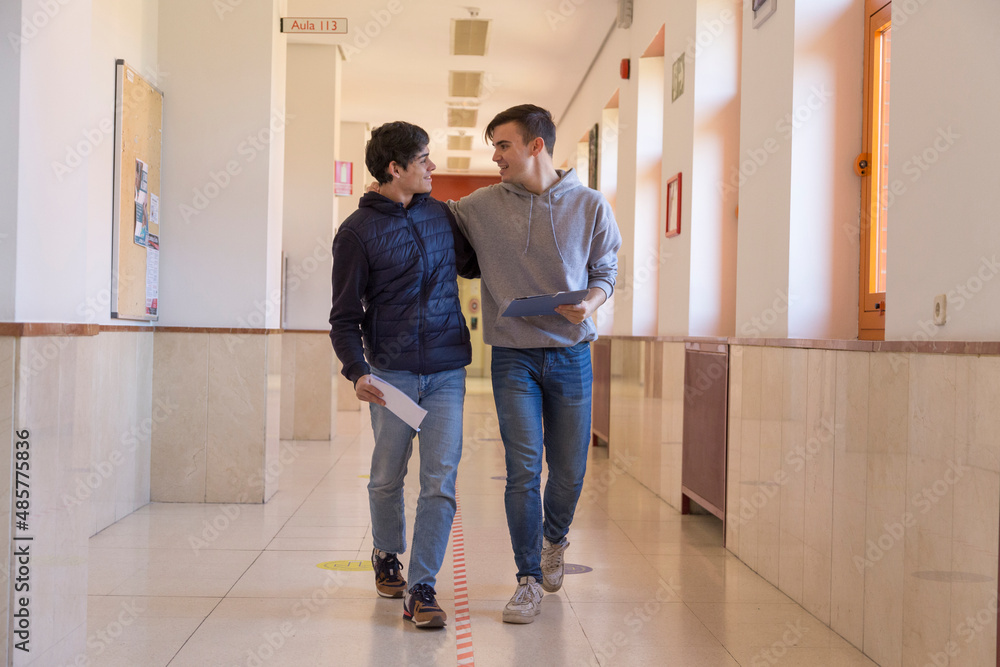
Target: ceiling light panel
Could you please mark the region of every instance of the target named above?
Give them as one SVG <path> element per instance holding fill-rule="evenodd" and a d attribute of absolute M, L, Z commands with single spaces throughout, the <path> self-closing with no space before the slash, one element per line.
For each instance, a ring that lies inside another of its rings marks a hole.
<path fill-rule="evenodd" d="M 448 127 L 475 127 L 477 121 L 478 109 L 455 108 L 453 107 L 448 109 Z"/>
<path fill-rule="evenodd" d="M 451 55 L 467 55 L 482 56 L 486 54 L 489 32 L 490 21 L 478 19 L 453 19 L 451 25 Z"/>
<path fill-rule="evenodd" d="M 448 150 L 472 150 L 472 136 L 458 135 L 449 135 L 447 146 Z"/>
<path fill-rule="evenodd" d="M 473 71 L 449 71 L 449 95 L 452 97 L 479 97 L 481 93 L 483 76 L 483 72 Z"/>
<path fill-rule="evenodd" d="M 447 168 L 450 170 L 467 170 L 470 168 L 471 158 L 467 157 L 447 157 Z"/>

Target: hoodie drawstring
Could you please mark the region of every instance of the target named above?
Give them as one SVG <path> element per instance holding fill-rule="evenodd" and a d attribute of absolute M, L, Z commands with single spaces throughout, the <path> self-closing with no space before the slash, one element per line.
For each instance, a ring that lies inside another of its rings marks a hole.
<path fill-rule="evenodd" d="M 551 191 L 548 194 L 548 206 L 550 218 L 550 223 L 557 252 L 561 262 L 566 263 L 559 248 L 552 209 L 552 202 Z M 534 195 L 530 193 L 528 223 L 526 244 L 523 255 L 527 255 L 530 244 L 530 232 L 533 207 Z"/>
<path fill-rule="evenodd" d="M 548 198 L 550 218 L 550 223 L 552 228 L 553 238 L 559 257 L 561 262 L 566 263 L 561 253 L 561 251 L 558 245 L 558 241 L 555 227 L 554 223 L 554 219 L 552 211 L 551 189 L 548 194 Z"/>
<path fill-rule="evenodd" d="M 531 220 L 533 208 L 533 203 L 534 195 L 531 193 L 529 203 L 529 211 L 527 232 L 527 236 L 525 249 L 523 254 L 527 256 L 528 249 L 530 245 L 530 234 Z"/>

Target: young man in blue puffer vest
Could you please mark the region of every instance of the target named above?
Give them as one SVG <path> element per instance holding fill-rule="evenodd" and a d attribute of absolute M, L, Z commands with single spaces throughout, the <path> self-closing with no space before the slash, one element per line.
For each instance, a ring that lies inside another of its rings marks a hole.
<path fill-rule="evenodd" d="M 403 617 L 421 627 L 444 627 L 447 616 L 436 601 L 434 586 L 445 553 L 456 508 L 455 481 L 461 454 L 466 367 L 471 361 L 470 335 L 461 310 L 456 276 L 458 267 L 466 277 L 479 276 L 475 257 L 446 205 L 429 197 L 434 164 L 429 158 L 427 132 L 407 122 L 391 122 L 375 129 L 366 148 L 366 166 L 379 181 L 379 192 L 368 192 L 360 199 L 359 208 L 341 224 L 333 243 L 331 338 L 344 375 L 354 383 L 358 399 L 369 403 L 375 442 L 368 487 L 374 547 L 372 557 L 378 595 L 405 599 Z M 386 408 L 382 393 L 372 382 L 373 375 L 396 387 L 428 411 L 419 429 L 420 485 L 409 565 L 409 588 L 397 557 L 406 547 L 403 485 L 415 431 Z"/>

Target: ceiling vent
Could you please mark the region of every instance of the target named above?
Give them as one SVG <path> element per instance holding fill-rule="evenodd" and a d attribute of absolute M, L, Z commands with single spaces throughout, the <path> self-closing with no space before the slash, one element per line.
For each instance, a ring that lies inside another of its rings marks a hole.
<path fill-rule="evenodd" d="M 629 29 L 632 23 L 633 11 L 633 0 L 618 0 L 618 10 L 617 27 L 623 29 Z"/>
<path fill-rule="evenodd" d="M 449 95 L 452 97 L 471 97 L 475 98 L 480 96 L 482 87 L 483 72 L 473 71 L 449 71 Z"/>
<path fill-rule="evenodd" d="M 448 127 L 475 127 L 477 121 L 478 109 L 457 108 L 453 107 L 448 109 Z"/>
<path fill-rule="evenodd" d="M 478 19 L 453 19 L 451 25 L 451 55 L 465 55 L 482 56 L 486 54 L 490 21 Z"/>
<path fill-rule="evenodd" d="M 470 168 L 471 158 L 467 157 L 447 157 L 447 169 L 452 170 L 467 170 Z"/>
<path fill-rule="evenodd" d="M 472 135 L 449 135 L 447 145 L 448 150 L 472 150 Z"/>

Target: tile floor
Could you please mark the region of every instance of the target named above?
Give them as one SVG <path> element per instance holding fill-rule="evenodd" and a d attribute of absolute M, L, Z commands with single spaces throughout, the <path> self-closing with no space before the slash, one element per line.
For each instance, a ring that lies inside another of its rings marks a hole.
<path fill-rule="evenodd" d="M 455 665 L 458 661 L 454 618 L 453 553 L 450 547 L 437 582 L 438 599 L 451 618 L 444 630 L 420 630 L 401 620 L 401 602 L 375 596 L 371 571 L 333 571 L 316 566 L 329 561 L 367 561 L 371 550 L 366 485 L 372 442 L 366 411 L 338 413 L 338 436 L 331 442 L 282 442 L 280 491 L 265 505 L 150 504 L 94 536 L 90 541 L 88 651 L 84 664 L 113 666 L 412 665 Z M 514 569 L 503 509 L 503 457 L 488 383 L 470 378 L 465 414 L 465 451 L 458 479 L 475 665 L 529 665 L 826 666 L 875 664 L 722 548 L 722 525 L 714 516 L 681 516 L 629 476 L 616 474 L 602 449 L 592 451 L 587 485 L 571 533 L 567 561 L 593 570 L 567 576 L 562 591 L 544 597 L 542 614 L 531 625 L 503 625 L 500 612 L 514 590 Z M 410 521 L 415 500 L 413 463 L 406 493 Z"/>

